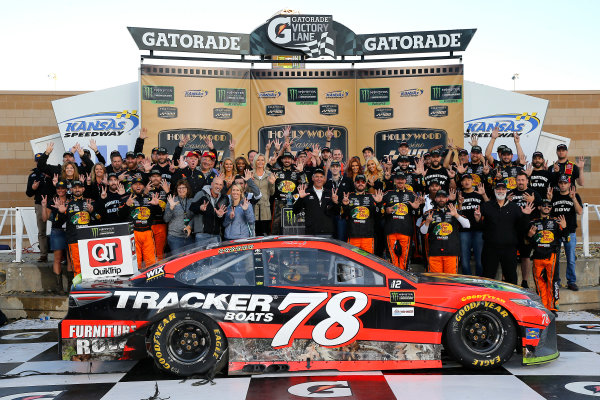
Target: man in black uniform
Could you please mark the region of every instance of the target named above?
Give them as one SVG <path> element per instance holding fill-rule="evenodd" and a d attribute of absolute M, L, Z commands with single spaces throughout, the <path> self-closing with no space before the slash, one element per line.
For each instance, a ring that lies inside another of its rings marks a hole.
<path fill-rule="evenodd" d="M 512 190 L 517 187 L 516 182 L 516 178 L 519 173 L 523 171 L 523 165 L 520 164 L 519 161 L 506 161 L 511 160 L 513 155 L 512 150 L 508 147 L 504 147 L 501 151 L 500 158 L 500 162 L 496 165 L 495 172 L 496 181 L 503 180 L 505 181 L 508 190 Z"/>
<path fill-rule="evenodd" d="M 532 159 L 532 163 L 531 167 L 526 171 L 530 174 L 529 181 L 529 186 L 539 194 L 541 198 L 546 198 L 548 189 L 552 183 L 552 174 L 545 166 L 545 162 L 544 158 L 543 153 L 537 151 L 533 153 Z"/>
<path fill-rule="evenodd" d="M 528 215 L 533 211 L 533 204 L 527 204 L 524 208 L 520 208 L 514 203 L 507 200 L 507 191 L 506 184 L 502 181 L 498 181 L 494 191 L 495 199 L 483 204 L 480 210 L 476 210 L 474 215 L 476 221 L 482 220 L 484 245 L 482 257 L 485 277 L 495 279 L 497 272 L 499 262 L 506 282 L 517 284 L 517 272 L 516 274 L 518 233 L 526 228 L 529 221 Z"/>
<path fill-rule="evenodd" d="M 561 240 L 564 245 L 567 262 L 566 279 L 567 277 L 567 287 L 571 290 L 578 291 L 579 289 L 576 283 L 576 274 L 575 270 L 576 256 L 575 250 L 576 244 L 577 215 L 581 215 L 583 211 L 582 205 L 582 201 L 574 186 L 572 186 L 571 177 L 565 174 L 559 176 L 558 183 L 559 191 L 552 194 L 552 216 L 557 217 L 561 215 L 565 216 L 567 224 L 567 231 L 568 235 Z M 559 260 L 557 259 L 555 274 L 555 279 L 560 286 L 559 264 Z"/>
<path fill-rule="evenodd" d="M 564 144 L 558 144 L 556 152 L 558 159 L 552 166 L 548 168 L 552 175 L 552 185 L 555 192 L 559 190 L 558 183 L 559 183 L 558 179 L 563 175 L 569 176 L 571 185 L 575 187 L 577 185 L 584 186 L 584 177 L 581 173 L 584 167 L 585 163 L 584 157 L 579 157 L 578 162 L 574 163 L 568 160 L 568 147 Z"/>
<path fill-rule="evenodd" d="M 538 208 L 540 213 L 540 217 L 531 221 L 527 236 L 533 250 L 533 276 L 537 291 L 540 296 L 545 307 L 554 312 L 556 311 L 556 300 L 558 300 L 558 285 L 553 286 L 553 278 L 558 250 L 560 247 L 561 239 L 568 234 L 567 227 L 567 223 L 564 215 L 560 215 L 557 219 L 549 217 L 552 207 L 552 202 L 548 199 L 543 199 Z"/>
<path fill-rule="evenodd" d="M 343 210 L 343 214 L 347 219 L 349 227 L 349 237 L 348 242 L 353 245 L 373 254 L 375 247 L 375 243 L 376 216 L 379 210 L 379 205 L 382 201 L 383 197 L 383 193 L 380 189 L 373 195 L 366 192 L 366 177 L 358 174 L 355 178 L 355 192 L 344 194 L 342 200 Z"/>
<path fill-rule="evenodd" d="M 461 226 L 461 252 L 462 274 L 467 275 L 472 275 L 470 262 L 472 250 L 476 268 L 475 273 L 478 276 L 482 276 L 483 272 L 482 260 L 481 259 L 483 246 L 482 229 L 481 224 L 475 221 L 475 210 L 480 209 L 484 202 L 489 200 L 486 194 L 483 183 L 479 183 L 476 191 L 473 185 L 473 174 L 466 173 L 461 176 L 461 189 L 458 200 L 459 209 L 462 215 L 469 220 L 469 227 L 465 228 Z"/>
<path fill-rule="evenodd" d="M 404 156 L 408 157 L 409 161 L 409 167 L 411 170 L 415 170 L 416 166 L 417 158 L 411 155 L 409 155 L 409 147 L 408 142 L 404 141 L 399 144 L 398 150 L 399 154 L 399 155 L 394 162 L 393 168 L 391 169 L 396 169 L 398 166 L 399 157 Z"/>
<path fill-rule="evenodd" d="M 273 217 L 271 230 L 272 234 L 277 235 L 281 233 L 282 231 L 281 221 L 282 211 L 285 206 L 293 206 L 293 195 L 296 191 L 299 184 L 301 183 L 305 183 L 304 174 L 295 170 L 293 166 L 293 154 L 285 150 L 280 159 L 282 168 L 272 172 L 276 176 L 275 185 L 275 192 L 274 196 L 275 200 L 273 208 Z"/>
<path fill-rule="evenodd" d="M 102 224 L 113 224 L 123 222 L 123 220 L 119 215 L 119 211 L 121 203 L 125 194 L 125 187 L 118 181 L 118 177 L 116 173 L 113 172 L 108 174 L 108 188 L 103 186 L 100 196 L 100 202 L 102 205 Z"/>
<path fill-rule="evenodd" d="M 41 153 L 37 153 L 34 158 L 36 166 L 32 171 L 28 178 L 26 193 L 27 197 L 34 197 L 34 204 L 38 233 L 38 243 L 40 251 L 40 256 L 36 262 L 48 262 L 48 238 L 46 232 L 46 223 L 43 219 L 43 214 L 44 210 L 41 204 L 42 196 L 52 195 L 53 190 L 52 185 L 52 181 L 48 175 L 37 168 L 37 162 L 42 155 Z"/>
<path fill-rule="evenodd" d="M 334 233 L 334 228 L 333 217 L 339 213 L 338 198 L 337 191 L 334 192 L 324 189 L 325 179 L 325 171 L 321 168 L 316 168 L 313 172 L 312 180 L 313 184 L 311 188 L 307 190 L 307 185 L 300 185 L 298 188 L 298 198 L 293 206 L 293 212 L 297 214 L 304 210 L 306 215 L 305 220 L 305 234 L 326 237 L 332 237 Z"/>
<path fill-rule="evenodd" d="M 152 226 L 151 228 L 153 233 L 156 251 L 157 261 L 161 261 L 164 257 L 164 251 L 167 241 L 167 225 L 163 218 L 170 186 L 163 177 L 160 169 L 153 169 L 150 173 L 150 181 L 147 187 L 147 193 L 151 196 L 158 195 L 159 201 L 158 205 L 160 209 L 156 209 L 156 213 L 153 216 Z"/>
<path fill-rule="evenodd" d="M 325 188 L 331 191 L 336 190 L 339 198 L 343 198 L 344 195 L 352 191 L 354 186 L 352 180 L 341 173 L 341 164 L 337 161 L 331 161 L 328 173 L 330 177 L 325 184 Z M 342 241 L 346 241 L 347 235 L 347 221 L 340 215 L 336 215 L 334 219 L 335 221 L 335 239 Z"/>
<path fill-rule="evenodd" d="M 157 162 L 152 169 L 155 170 L 159 170 L 161 174 L 162 179 L 165 179 L 169 183 L 171 182 L 171 178 L 174 171 L 175 171 L 173 166 L 170 162 L 166 148 L 162 147 L 156 147 L 156 158 Z"/>
<path fill-rule="evenodd" d="M 429 188 L 429 183 L 433 180 L 437 180 L 441 186 L 441 189 L 448 192 L 451 187 L 455 189 L 455 184 L 452 178 L 455 176 L 455 172 L 451 170 L 444 168 L 441 164 L 441 154 L 439 150 L 435 150 L 431 152 L 431 163 L 430 167 L 426 171 L 424 177 L 424 186 Z"/>
<path fill-rule="evenodd" d="M 410 170 L 410 160 L 409 156 L 398 156 L 398 166 L 394 173 L 403 173 L 406 177 L 406 183 L 405 188 L 416 193 L 420 193 L 423 191 L 423 187 L 422 182 L 423 178 L 422 171 L 418 170 Z M 384 185 L 388 188 L 393 188 L 393 183 L 389 182 Z M 416 163 L 419 165 L 419 162 Z"/>

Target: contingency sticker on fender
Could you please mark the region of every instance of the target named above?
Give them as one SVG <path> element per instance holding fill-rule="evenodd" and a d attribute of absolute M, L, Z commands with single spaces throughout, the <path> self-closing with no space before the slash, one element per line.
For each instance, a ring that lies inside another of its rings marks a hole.
<path fill-rule="evenodd" d="M 415 291 L 390 291 L 390 302 L 399 305 L 415 305 Z"/>
<path fill-rule="evenodd" d="M 414 316 L 414 307 L 393 307 L 392 310 L 392 317 L 406 317 L 410 316 L 410 317 Z"/>

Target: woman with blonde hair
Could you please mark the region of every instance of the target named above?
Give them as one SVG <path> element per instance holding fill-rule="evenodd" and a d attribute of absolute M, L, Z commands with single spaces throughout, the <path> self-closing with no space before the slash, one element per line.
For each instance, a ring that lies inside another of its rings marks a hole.
<path fill-rule="evenodd" d="M 378 160 L 374 157 L 369 157 L 366 161 L 364 174 L 367 180 L 367 191 L 370 193 L 376 193 L 377 190 L 384 190 L 384 174 L 383 169 L 381 165 Z"/>
<path fill-rule="evenodd" d="M 224 236 L 225 240 L 230 240 L 246 238 L 254 236 L 252 227 L 255 221 L 254 211 L 250 202 L 246 197 L 239 185 L 233 184 L 231 188 L 231 199 L 230 204 L 227 209 L 223 223 L 224 229 Z"/>
<path fill-rule="evenodd" d="M 253 181 L 256 183 L 262 195 L 254 207 L 255 219 L 255 231 L 257 236 L 267 236 L 270 234 L 271 220 L 271 210 L 270 197 L 275 193 L 275 175 L 269 171 L 265 169 L 267 160 L 265 154 L 259 153 L 253 158 Z"/>
<path fill-rule="evenodd" d="M 94 200 L 99 200 L 103 188 L 107 187 L 107 178 L 106 167 L 101 163 L 96 163 L 91 171 L 90 178 L 90 183 L 84 182 L 86 190 L 85 191 L 85 196 Z"/>
<path fill-rule="evenodd" d="M 236 172 L 235 171 L 235 166 L 234 161 L 229 157 L 225 157 L 221 162 L 221 166 L 219 175 L 223 178 L 224 186 L 222 192 L 228 194 L 229 194 L 232 185 L 235 179 Z"/>

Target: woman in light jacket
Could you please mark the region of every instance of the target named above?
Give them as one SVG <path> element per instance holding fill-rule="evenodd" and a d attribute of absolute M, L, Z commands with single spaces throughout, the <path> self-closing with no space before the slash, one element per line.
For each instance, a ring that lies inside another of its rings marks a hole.
<path fill-rule="evenodd" d="M 251 204 L 244 195 L 240 186 L 234 183 L 231 188 L 231 202 L 225 214 L 223 225 L 225 229 L 224 234 L 225 240 L 229 240 L 246 238 L 253 236 L 251 227 L 255 220 L 254 212 Z"/>
<path fill-rule="evenodd" d="M 255 221 L 255 231 L 257 236 L 266 236 L 270 235 L 271 229 L 271 210 L 270 197 L 275 193 L 275 175 L 265 169 L 266 163 L 266 158 L 264 154 L 258 154 L 254 157 L 253 164 L 253 181 L 258 187 L 262 195 L 258 203 L 254 205 Z"/>
<path fill-rule="evenodd" d="M 189 209 L 192 202 L 192 190 L 187 180 L 182 179 L 177 182 L 176 190 L 177 196 L 171 195 L 167 196 L 168 204 L 165 209 L 163 219 L 168 224 L 167 241 L 172 254 L 176 254 L 181 248 L 190 244 L 194 243 L 194 238 L 190 236 L 192 229 L 190 225 L 193 214 Z"/>

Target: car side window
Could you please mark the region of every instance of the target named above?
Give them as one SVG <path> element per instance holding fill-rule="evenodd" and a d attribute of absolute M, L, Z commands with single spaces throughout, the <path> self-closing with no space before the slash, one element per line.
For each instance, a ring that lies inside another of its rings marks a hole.
<path fill-rule="evenodd" d="M 333 254 L 316 249 L 304 248 L 275 248 L 275 249 L 263 249 L 263 258 L 265 270 L 265 284 L 269 286 L 328 286 L 334 284 L 333 276 L 330 272 L 333 265 Z"/>
<path fill-rule="evenodd" d="M 255 284 L 253 251 L 244 251 L 221 254 L 199 260 L 193 263 L 176 273 L 174 278 L 178 281 L 188 285 L 201 286 L 246 286 Z"/>
<path fill-rule="evenodd" d="M 383 286 L 386 278 L 381 274 L 366 267 L 346 257 L 323 250 L 305 248 L 276 248 L 263 250 L 263 257 L 265 269 L 265 284 L 271 286 Z"/>
<path fill-rule="evenodd" d="M 385 276 L 350 259 L 339 255 L 335 255 L 334 265 L 335 279 L 335 285 L 344 286 L 383 286 L 385 283 Z"/>

